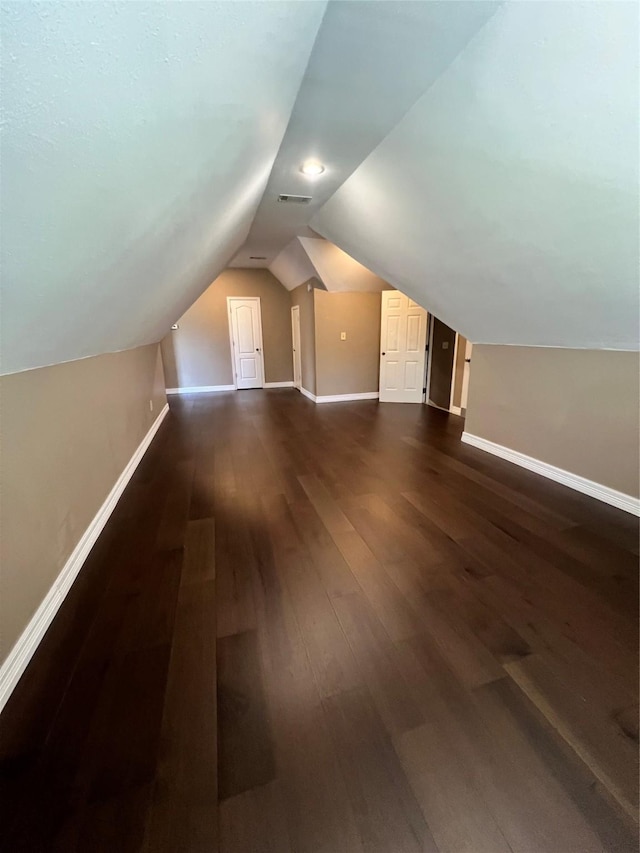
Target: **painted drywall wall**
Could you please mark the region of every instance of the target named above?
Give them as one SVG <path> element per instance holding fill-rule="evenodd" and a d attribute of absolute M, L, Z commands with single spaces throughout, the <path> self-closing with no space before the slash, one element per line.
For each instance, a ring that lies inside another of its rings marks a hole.
<path fill-rule="evenodd" d="M 565 3 L 508 2 L 501 6 L 466 47 L 312 220 L 310 226 L 474 342 L 637 350 L 639 343 L 639 202 L 638 161 L 639 103 L 638 4 L 581 1 Z"/>
<path fill-rule="evenodd" d="M 330 293 L 317 289 L 313 291 L 315 304 L 316 395 L 320 396 L 358 393 L 377 392 L 379 388 L 381 293 Z M 341 332 L 346 332 L 346 340 L 341 340 Z"/>
<path fill-rule="evenodd" d="M 474 345 L 465 431 L 635 497 L 639 495 L 639 474 L 640 360 L 637 352 L 575 350 L 571 349 Z"/>
<path fill-rule="evenodd" d="M 288 293 L 267 269 L 228 269 L 220 275 L 178 321 L 178 329 L 170 332 L 161 342 L 167 388 L 178 388 L 227 385 L 234 384 L 229 332 L 227 297 L 260 297 L 263 334 L 263 348 L 266 382 L 293 381 L 290 301 Z"/>
<path fill-rule="evenodd" d="M 377 292 L 387 289 L 392 289 L 390 285 L 351 257 L 330 241 L 318 238 L 299 237 L 299 242 L 309 257 L 319 277 L 328 292 Z"/>
<path fill-rule="evenodd" d="M 302 385 L 306 390 L 315 395 L 317 386 L 316 373 L 316 343 L 314 294 L 316 289 L 321 287 L 320 282 L 313 278 L 290 291 L 290 306 L 300 306 L 301 365 L 302 377 Z"/>
<path fill-rule="evenodd" d="M 2 535 L 0 539 L 0 661 L 4 660 L 63 568 L 73 550 L 167 401 L 158 344 L 0 377 L 0 435 L 3 443 L 0 461 Z"/>
<path fill-rule="evenodd" d="M 274 274 L 287 290 L 293 290 L 318 275 L 307 253 L 300 242 L 299 238 L 295 237 L 277 256 L 269 266 L 270 271 Z"/>
<path fill-rule="evenodd" d="M 2 234 L 2 287 L 1 372 L 8 373 L 157 341 L 218 274 L 244 242 L 284 134 L 326 4 L 322 2 L 263 2 L 145 3 L 2 3 L 2 194 L 0 211 Z"/>

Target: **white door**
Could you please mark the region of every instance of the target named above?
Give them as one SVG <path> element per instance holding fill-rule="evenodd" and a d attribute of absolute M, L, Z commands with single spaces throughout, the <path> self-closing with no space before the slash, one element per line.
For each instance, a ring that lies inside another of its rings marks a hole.
<path fill-rule="evenodd" d="M 301 363 L 300 334 L 300 309 L 298 305 L 291 308 L 292 330 L 293 352 L 293 365 L 294 387 L 300 390 L 301 384 Z"/>
<path fill-rule="evenodd" d="M 245 298 L 228 297 L 229 319 L 232 356 L 236 388 L 241 389 L 262 388 L 264 384 L 264 376 L 262 334 L 260 303 L 259 297 Z"/>
<path fill-rule="evenodd" d="M 394 402 L 421 403 L 423 398 L 423 384 L 425 369 L 427 322 L 427 312 L 403 293 L 394 290 L 382 292 L 380 378 L 380 391 L 379 398 L 381 402 Z"/>

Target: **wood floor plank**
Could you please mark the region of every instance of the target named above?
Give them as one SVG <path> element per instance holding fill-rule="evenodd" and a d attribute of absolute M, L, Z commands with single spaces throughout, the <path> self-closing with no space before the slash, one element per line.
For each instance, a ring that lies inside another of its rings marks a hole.
<path fill-rule="evenodd" d="M 362 853 L 362 847 L 335 749 L 330 737 L 318 690 L 288 594 L 271 580 L 265 606 L 258 605 L 259 634 L 266 666 L 265 685 L 269 703 L 276 748 L 276 765 L 292 847 L 298 853 L 332 853 L 341 849 L 348 853 Z"/>
<path fill-rule="evenodd" d="M 194 583 L 198 584 L 209 581 L 215 580 L 215 522 L 213 518 L 204 518 L 196 520 L 192 520 L 188 522 L 185 540 L 185 545 L 181 577 L 180 582 L 182 586 Z"/>
<path fill-rule="evenodd" d="M 394 743 L 402 764 L 436 842 L 440 853 L 511 853 L 511 849 L 495 821 L 482 796 L 482 791 L 476 787 L 454 747 L 436 727 L 428 724 L 396 737 Z"/>
<path fill-rule="evenodd" d="M 253 595 L 251 566 L 253 562 L 250 535 L 247 522 L 242 511 L 242 501 L 237 499 L 234 493 L 226 496 L 224 507 L 219 505 L 216 514 L 216 530 L 215 545 L 217 632 L 220 637 L 256 629 L 255 607 Z"/>
<path fill-rule="evenodd" d="M 413 698 L 411 691 L 395 661 L 395 647 L 378 619 L 361 594 L 357 593 L 334 598 L 333 604 L 380 716 L 389 732 L 394 735 L 420 726 L 424 719 Z"/>
<path fill-rule="evenodd" d="M 390 741 L 366 691 L 356 690 L 325 699 L 324 707 L 329 729 L 338 749 L 350 799 L 353 806 L 364 850 L 368 853 L 386 853 L 390 850 L 406 853 L 417 851 L 429 851 L 437 853 L 437 846 L 425 821 Z"/>
<path fill-rule="evenodd" d="M 218 849 L 220 853 L 237 853 L 243 851 L 254 853 L 294 853 L 290 842 L 285 811 L 279 784 L 275 781 L 222 801 L 219 808 L 220 840 Z M 214 851 L 214 847 L 210 846 L 201 850 Z"/>
<path fill-rule="evenodd" d="M 263 688 L 257 639 L 253 631 L 218 638 L 217 649 L 218 764 L 218 792 L 221 800 L 270 782 L 275 778 L 275 761 L 266 701 Z"/>
<path fill-rule="evenodd" d="M 361 685 L 362 681 L 356 662 L 333 608 L 311 561 L 296 533 L 284 496 L 277 496 L 267 501 L 263 501 L 276 561 L 288 590 L 311 664 L 315 674 L 321 695 L 326 696 Z"/>
<path fill-rule="evenodd" d="M 446 608 L 442 608 L 432 599 L 433 593 L 422 595 L 418 605 L 424 621 L 424 632 L 434 641 L 462 684 L 470 688 L 476 687 L 505 677 L 506 673 L 497 660 L 472 632 L 468 630 L 462 621 L 457 619 L 457 615 L 447 612 Z"/>
<path fill-rule="evenodd" d="M 187 851 L 194 853 L 215 850 L 217 835 L 217 725 L 215 601 L 215 584 L 213 580 L 204 580 L 200 583 L 190 582 L 181 589 L 176 615 L 167 682 L 160 742 L 160 754 L 149 812 L 144 850 L 150 853 L 177 853 Z"/>
<path fill-rule="evenodd" d="M 638 651 L 638 522 L 626 514 L 459 442 L 464 420 L 426 407 L 361 401 L 318 407 L 292 389 L 172 397 L 171 409 L 0 718 L 0 820 L 3 848 L 15 853 L 157 853 L 215 853 L 217 814 L 221 853 L 399 853 L 418 850 L 458 853 L 631 853 L 637 849 Z M 218 696 L 216 666 L 222 669 Z"/>
<path fill-rule="evenodd" d="M 521 767 L 531 768 L 532 762 L 537 762 L 537 773 L 552 779 L 552 785 L 559 785 L 600 840 L 603 849 L 630 853 L 638 848 L 637 826 L 602 785 L 595 781 L 589 768 L 551 725 L 546 718 L 512 680 L 508 679 L 486 686 L 474 694 L 474 704 L 489 727 L 494 729 L 498 737 L 508 737 L 516 759 Z M 514 730 L 518 733 L 515 738 L 508 734 Z"/>
<path fill-rule="evenodd" d="M 571 799 L 554 779 L 553 774 L 540 765 L 534 752 L 529 753 L 526 765 L 516 760 L 519 751 L 522 756 L 524 736 L 514 727 L 503 732 L 497 727 L 488 726 L 474 700 L 475 692 L 465 691 L 434 646 L 420 637 L 400 644 L 407 679 L 413 686 L 427 720 L 453 744 L 461 757 L 462 765 L 474 788 L 482 792 L 483 800 L 514 853 L 555 853 L 559 850 L 595 852 L 602 849 L 602 845 Z M 503 679 L 480 688 L 478 692 L 489 690 L 507 681 Z"/>
<path fill-rule="evenodd" d="M 615 719 L 605 717 L 596 703 L 571 688 L 569 671 L 565 680 L 559 679 L 536 654 L 526 659 L 505 665 L 511 676 L 520 688 L 541 711 L 555 729 L 569 742 L 573 749 L 631 816 L 638 815 L 638 758 L 637 741 L 620 727 Z"/>

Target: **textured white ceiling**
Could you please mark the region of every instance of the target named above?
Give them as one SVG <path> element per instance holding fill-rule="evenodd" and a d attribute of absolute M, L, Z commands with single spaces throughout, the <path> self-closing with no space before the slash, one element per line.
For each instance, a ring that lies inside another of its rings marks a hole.
<path fill-rule="evenodd" d="M 299 237 L 299 241 L 311 260 L 319 278 L 329 292 L 377 292 L 390 288 L 387 283 L 351 257 L 338 247 L 326 240 L 317 238 Z"/>
<path fill-rule="evenodd" d="M 294 289 L 311 278 L 317 278 L 328 292 L 378 292 L 391 286 L 329 241 L 318 237 L 294 237 L 269 266 L 270 270 L 289 291 Z"/>
<path fill-rule="evenodd" d="M 543 3 L 515 2 L 504 5 L 413 108 L 312 220 L 312 227 L 476 342 L 568 347 L 638 349 L 639 294 L 638 211 L 638 6 L 634 3 Z"/>
<path fill-rule="evenodd" d="M 563 346 L 634 348 L 638 347 L 638 8 L 635 3 L 583 2 L 330 2 L 268 2 L 8 3 L 2 6 L 2 330 L 1 372 L 11 372 L 157 341 L 235 255 L 237 265 L 250 266 L 249 254 L 263 255 L 287 286 L 323 263 L 331 249 L 302 254 L 302 240 L 323 235 L 383 279 L 401 288 L 474 341 Z M 309 155 L 323 159 L 328 171 L 311 185 L 297 170 Z M 308 192 L 315 198 L 309 207 L 276 204 L 277 192 Z M 324 265 L 324 278 L 339 283 L 341 277 Z"/>
<path fill-rule="evenodd" d="M 245 239 L 284 134 L 326 4 L 317 2 L 262 2 L 9 3 L 2 6 L 2 310 L 1 371 L 6 373 L 134 346 L 159 339 L 229 261 Z"/>
<path fill-rule="evenodd" d="M 313 277 L 317 277 L 318 273 L 312 263 L 308 254 L 303 247 L 298 237 L 294 237 L 292 241 L 281 251 L 269 266 L 269 270 L 288 290 L 292 290 Z"/>
<path fill-rule="evenodd" d="M 294 108 L 289 125 L 247 241 L 232 263 L 233 267 L 267 266 L 296 235 L 317 237 L 307 226 L 313 216 L 459 53 L 500 4 L 486 0 L 431 0 L 422 3 L 411 0 L 341 0 L 329 3 Z M 317 159 L 327 166 L 323 176 L 311 180 L 298 170 L 305 159 Z M 305 205 L 278 203 L 277 196 L 281 193 L 312 195 L 312 203 Z M 252 261 L 250 256 L 264 256 L 266 261 Z"/>

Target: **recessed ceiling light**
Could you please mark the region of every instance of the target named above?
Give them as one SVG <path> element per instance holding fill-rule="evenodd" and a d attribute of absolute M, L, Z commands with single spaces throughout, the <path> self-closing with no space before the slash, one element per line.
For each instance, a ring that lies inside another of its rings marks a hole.
<path fill-rule="evenodd" d="M 304 162 L 300 168 L 300 171 L 307 176 L 313 177 L 317 176 L 321 174 L 325 171 L 325 167 L 319 162 L 314 160 L 310 160 Z"/>

